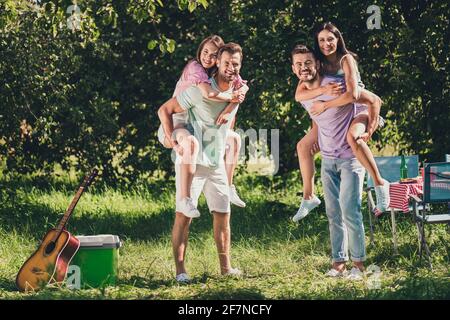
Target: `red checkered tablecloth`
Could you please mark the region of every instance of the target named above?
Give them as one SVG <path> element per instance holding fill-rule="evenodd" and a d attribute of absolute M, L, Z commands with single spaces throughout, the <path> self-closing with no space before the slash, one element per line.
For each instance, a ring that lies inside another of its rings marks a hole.
<path fill-rule="evenodd" d="M 390 183 L 390 208 L 402 210 L 404 212 L 409 212 L 409 195 L 421 195 L 423 192 L 423 184 L 420 180 L 416 183 L 402 183 L 396 182 Z"/>

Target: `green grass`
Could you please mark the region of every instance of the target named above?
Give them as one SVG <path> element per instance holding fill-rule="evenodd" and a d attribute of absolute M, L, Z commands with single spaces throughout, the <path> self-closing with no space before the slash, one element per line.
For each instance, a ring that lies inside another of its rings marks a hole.
<path fill-rule="evenodd" d="M 174 181 L 158 182 L 129 189 L 96 186 L 83 195 L 69 223 L 68 229 L 74 234 L 88 235 L 105 233 L 118 234 L 124 244 L 120 251 L 119 279 L 116 287 L 72 291 L 63 287 L 51 286 L 36 293 L 19 293 L 14 286 L 15 277 L 21 265 L 33 252 L 47 230 L 56 225 L 72 198 L 77 186 L 77 180 L 61 179 L 50 183 L 43 180 L 0 181 L 0 299 L 450 299 L 449 244 L 450 236 L 444 226 L 431 226 L 429 235 L 434 268 L 431 272 L 424 263 L 419 262 L 416 230 L 409 216 L 398 214 L 399 255 L 393 255 L 390 230 L 389 217 L 383 217 L 377 222 L 374 246 L 367 246 L 368 260 L 366 265 L 375 264 L 382 269 L 380 289 L 371 289 L 369 280 L 358 282 L 327 278 L 324 274 L 330 266 L 330 252 L 328 226 L 323 205 L 298 224 L 291 223 L 290 218 L 298 209 L 300 184 L 295 173 L 288 179 L 245 176 L 238 177 L 236 184 L 247 205 L 246 209 L 232 207 L 232 263 L 245 272 L 241 279 L 220 277 L 216 250 L 212 235 L 212 219 L 202 198 L 200 204 L 201 217 L 192 223 L 187 258 L 187 268 L 193 279 L 193 284 L 179 285 L 174 280 L 174 267 L 170 238 L 174 214 Z M 366 238 L 368 243 L 368 222 L 366 221 Z"/>

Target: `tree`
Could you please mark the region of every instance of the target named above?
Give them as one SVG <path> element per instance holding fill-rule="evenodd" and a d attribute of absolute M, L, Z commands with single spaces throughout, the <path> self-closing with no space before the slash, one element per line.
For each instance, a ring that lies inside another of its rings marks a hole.
<path fill-rule="evenodd" d="M 159 106 L 170 97 L 183 67 L 194 55 L 201 40 L 212 33 L 221 35 L 225 40 L 240 43 L 244 49 L 242 77 L 249 80 L 250 91 L 238 114 L 237 126 L 245 131 L 250 128 L 280 129 L 280 174 L 297 169 L 295 144 L 310 127 L 309 117 L 293 98 L 297 80 L 290 69 L 290 51 L 296 43 L 312 43 L 312 31 L 317 23 L 332 20 L 342 31 L 348 47 L 359 55 L 359 67 L 364 85 L 383 99 L 382 115 L 387 119 L 387 127 L 377 132 L 372 145 L 380 148 L 391 144 L 398 151 L 420 154 L 423 161 L 440 160 L 450 148 L 449 129 L 449 85 L 448 36 L 449 4 L 421 0 L 381 3 L 335 0 L 330 4 L 310 0 L 292 1 L 251 0 L 245 1 L 200 1 L 184 0 L 165 2 L 154 0 L 122 1 L 79 1 L 80 27 L 72 30 L 67 27 L 69 1 L 42 1 L 38 9 L 25 0 L 0 2 L 0 76 L 4 84 L 0 88 L 0 156 L 7 161 L 8 170 L 20 172 L 51 171 L 55 163 L 84 170 L 95 165 L 101 168 L 106 179 L 129 181 L 174 172 L 169 151 L 158 145 L 156 133 L 159 123 L 156 112 Z M 367 7 L 374 4 L 381 8 L 381 29 L 367 30 Z"/>

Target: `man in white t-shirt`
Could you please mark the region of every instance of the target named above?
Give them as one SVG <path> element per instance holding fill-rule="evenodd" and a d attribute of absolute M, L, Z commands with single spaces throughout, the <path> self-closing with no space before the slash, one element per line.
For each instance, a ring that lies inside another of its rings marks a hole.
<path fill-rule="evenodd" d="M 196 207 L 201 191 L 205 195 L 208 207 L 213 216 L 214 237 L 218 251 L 221 274 L 240 275 L 242 271 L 231 267 L 230 256 L 231 241 L 229 188 L 225 169 L 224 156 L 227 130 L 230 126 L 230 121 L 221 125 L 216 125 L 216 119 L 228 104 L 227 102 L 219 102 L 204 98 L 198 88 L 194 86 L 189 88 L 177 96 L 169 100 L 161 106 L 158 112 L 166 137 L 173 137 L 173 123 L 172 114 L 187 111 L 189 115 L 188 128 L 200 143 L 200 150 L 196 165 L 196 170 L 191 187 L 191 197 Z M 240 70 L 243 56 L 241 47 L 233 43 L 228 43 L 219 49 L 217 64 L 218 70 L 215 76 L 211 78 L 211 85 L 213 89 L 226 93 L 232 93 L 232 82 Z M 180 282 L 186 282 L 190 280 L 185 268 L 184 262 L 188 238 L 189 228 L 192 218 L 187 217 L 177 210 L 172 233 L 172 242 L 176 268 L 176 280 Z M 179 163 L 177 159 L 176 170 L 177 208 L 179 202 L 180 176 Z M 237 108 L 231 113 L 231 118 L 235 116 Z M 172 139 L 172 147 L 176 146 L 176 141 Z"/>

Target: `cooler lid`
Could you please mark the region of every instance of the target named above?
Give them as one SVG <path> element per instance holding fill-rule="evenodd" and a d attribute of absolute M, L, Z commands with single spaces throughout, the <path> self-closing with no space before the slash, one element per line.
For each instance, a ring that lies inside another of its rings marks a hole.
<path fill-rule="evenodd" d="M 117 235 L 103 234 L 103 235 L 81 236 L 75 236 L 80 242 L 80 247 L 89 247 L 94 248 L 92 247 L 101 248 L 117 248 L 121 247 L 121 243 L 119 238 Z"/>

